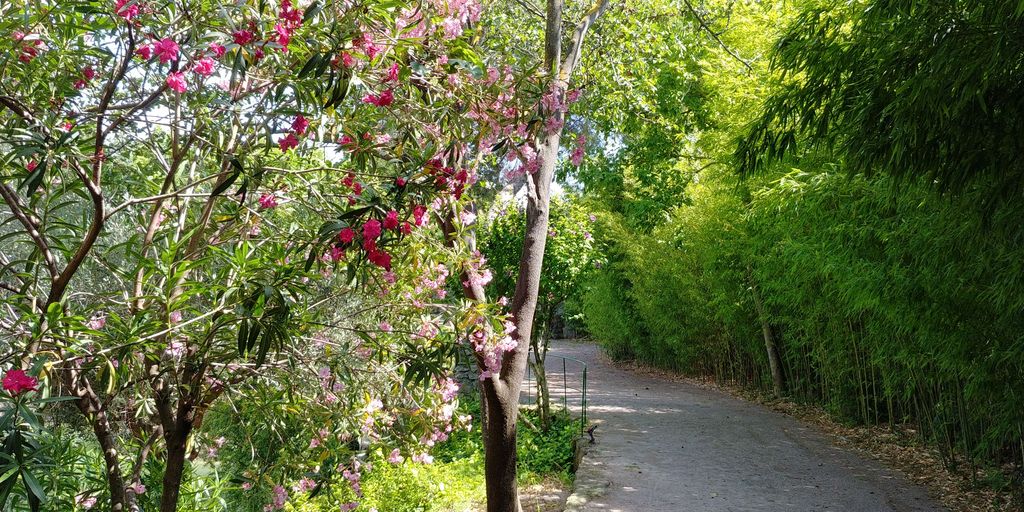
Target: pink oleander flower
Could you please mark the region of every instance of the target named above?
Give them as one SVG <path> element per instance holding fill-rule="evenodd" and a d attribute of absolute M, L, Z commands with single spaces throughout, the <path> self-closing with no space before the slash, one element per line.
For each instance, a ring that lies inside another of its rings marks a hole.
<path fill-rule="evenodd" d="M 95 330 L 99 330 L 104 328 L 106 323 L 106 316 L 98 316 L 91 319 L 87 324 L 87 328 Z"/>
<path fill-rule="evenodd" d="M 285 152 L 298 146 L 299 141 L 296 136 L 292 133 L 288 133 L 278 141 L 279 147 L 282 152 Z"/>
<path fill-rule="evenodd" d="M 339 238 L 342 242 L 347 244 L 352 242 L 355 237 L 355 231 L 350 227 L 344 227 L 339 233 Z"/>
<path fill-rule="evenodd" d="M 391 333 L 393 330 L 392 326 L 386 321 L 382 321 L 379 325 L 379 329 L 383 332 L 387 333 Z"/>
<path fill-rule="evenodd" d="M 226 48 L 222 45 L 218 43 L 214 42 L 209 45 L 209 50 L 215 58 L 219 58 L 223 57 L 226 52 Z"/>
<path fill-rule="evenodd" d="M 30 160 L 26 166 L 27 171 L 31 173 L 35 171 L 35 170 L 38 166 L 38 162 L 34 161 L 36 160 Z"/>
<path fill-rule="evenodd" d="M 383 223 L 383 228 L 389 230 L 393 230 L 399 228 L 398 211 L 392 210 L 387 213 Z"/>
<path fill-rule="evenodd" d="M 136 495 L 143 495 L 146 491 L 146 487 L 140 481 L 136 481 L 135 483 L 127 487 L 127 489 L 132 491 Z"/>
<path fill-rule="evenodd" d="M 414 222 L 417 227 L 423 226 L 424 222 L 424 218 L 427 210 L 425 206 L 421 205 L 415 205 L 413 208 L 413 212 Z"/>
<path fill-rule="evenodd" d="M 275 193 L 263 193 L 258 200 L 259 204 L 262 209 L 269 209 L 277 207 L 279 204 Z"/>
<path fill-rule="evenodd" d="M 233 41 L 240 46 L 244 46 L 248 44 L 253 41 L 255 37 L 252 31 L 246 30 L 240 30 L 232 33 Z"/>
<path fill-rule="evenodd" d="M 137 55 L 144 60 L 148 60 L 152 58 L 153 50 L 153 44 L 145 44 L 137 49 L 135 53 Z"/>
<path fill-rule="evenodd" d="M 423 453 L 418 453 L 413 455 L 412 460 L 415 462 L 425 464 L 432 464 L 434 458 L 426 452 L 421 452 Z"/>
<path fill-rule="evenodd" d="M 87 496 L 84 494 L 75 496 L 75 505 L 87 510 L 91 509 L 95 506 L 97 502 L 97 498 L 94 496 Z"/>
<path fill-rule="evenodd" d="M 172 72 L 167 76 L 166 83 L 169 88 L 179 93 L 183 93 L 186 92 L 187 86 L 183 72 Z"/>
<path fill-rule="evenodd" d="M 371 240 L 375 239 L 381 235 L 382 231 L 382 226 L 379 220 L 373 219 L 369 219 L 364 225 L 362 231 L 364 240 Z"/>
<path fill-rule="evenodd" d="M 179 311 L 174 311 L 169 314 L 169 319 L 172 324 L 176 324 L 181 322 L 182 318 L 182 313 Z"/>
<path fill-rule="evenodd" d="M 399 68 L 398 63 L 393 63 L 386 73 L 384 81 L 387 82 L 394 82 L 398 80 L 399 74 Z"/>
<path fill-rule="evenodd" d="M 38 379 L 28 375 L 24 370 L 18 369 L 7 370 L 7 372 L 2 380 L 2 387 L 13 396 L 17 396 L 29 391 L 36 391 L 38 386 Z"/>
<path fill-rule="evenodd" d="M 400 464 L 404 461 L 404 457 L 402 457 L 398 448 L 394 448 L 390 453 L 388 457 L 388 462 L 395 465 Z"/>
<path fill-rule="evenodd" d="M 175 41 L 169 38 L 165 38 L 153 44 L 153 49 L 161 64 L 164 64 L 169 62 L 178 60 L 179 52 L 179 46 Z"/>
<path fill-rule="evenodd" d="M 212 58 L 208 57 L 203 57 L 196 62 L 192 70 L 197 74 L 203 76 L 209 76 L 213 74 L 216 64 L 216 63 Z"/>
<path fill-rule="evenodd" d="M 281 23 L 276 23 L 274 29 L 274 30 L 277 35 L 277 43 L 282 47 L 281 50 L 286 51 L 289 44 L 292 33 L 292 30 L 287 26 Z"/>
<path fill-rule="evenodd" d="M 305 117 L 299 114 L 294 119 L 291 126 L 294 132 L 300 135 L 304 135 L 308 129 L 310 123 Z"/>
<path fill-rule="evenodd" d="M 135 0 L 116 0 L 115 7 L 115 13 L 127 21 L 130 21 L 139 15 L 140 9 L 138 2 Z"/>
<path fill-rule="evenodd" d="M 387 252 L 380 250 L 368 251 L 368 260 L 375 265 L 384 269 L 390 271 L 392 256 Z"/>
<path fill-rule="evenodd" d="M 449 40 L 457 38 L 463 34 L 463 27 L 462 23 L 459 19 L 451 17 L 443 19 L 441 26 L 443 30 L 443 39 Z"/>
<path fill-rule="evenodd" d="M 380 107 L 390 106 L 394 100 L 394 93 L 390 88 L 378 94 L 369 94 L 363 97 L 362 102 Z"/>
<path fill-rule="evenodd" d="M 332 262 L 336 262 L 340 261 L 344 259 L 345 253 L 345 249 L 340 247 L 335 246 L 331 248 L 329 257 Z"/>

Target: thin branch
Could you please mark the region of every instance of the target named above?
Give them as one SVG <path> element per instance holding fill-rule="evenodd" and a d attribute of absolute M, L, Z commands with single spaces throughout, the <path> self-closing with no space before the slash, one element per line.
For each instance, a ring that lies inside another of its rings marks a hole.
<path fill-rule="evenodd" d="M 718 34 L 713 31 L 705 20 L 688 0 L 683 0 L 691 14 L 696 18 L 702 29 L 708 33 L 728 54 L 746 67 L 748 71 L 752 72 L 753 70 L 752 66 L 738 55 L 721 40 Z"/>
<path fill-rule="evenodd" d="M 0 195 L 7 204 L 14 215 L 25 228 L 26 232 L 33 241 L 41 253 L 51 278 L 56 280 L 60 274 L 51 250 L 46 240 L 40 230 L 39 221 L 30 214 L 26 212 L 18 199 L 16 192 L 6 184 L 0 184 Z"/>
<path fill-rule="evenodd" d="M 558 76 L 559 80 L 568 81 L 570 75 L 575 71 L 579 64 L 581 58 L 583 41 L 589 29 L 604 12 L 610 4 L 610 0 L 599 0 L 586 14 L 577 26 L 565 59 L 562 63 L 558 71 Z"/>

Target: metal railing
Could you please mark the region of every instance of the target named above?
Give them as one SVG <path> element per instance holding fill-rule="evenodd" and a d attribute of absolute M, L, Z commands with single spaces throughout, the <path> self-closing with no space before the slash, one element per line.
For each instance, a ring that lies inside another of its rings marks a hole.
<path fill-rule="evenodd" d="M 573 381 L 574 385 L 579 385 L 580 399 L 579 407 L 580 413 L 580 432 L 582 433 L 586 430 L 588 401 L 587 400 L 587 364 L 581 360 L 549 353 L 545 359 L 545 373 L 548 386 L 549 400 L 550 402 L 553 394 L 552 383 L 558 375 L 556 366 L 553 373 L 550 358 L 554 358 L 561 361 L 561 375 L 562 387 L 561 400 L 563 409 L 569 412 L 569 364 L 573 363 L 580 368 L 578 383 Z M 526 405 L 535 405 L 539 398 L 534 392 L 536 382 L 531 363 L 527 367 L 526 384 Z M 532 348 L 528 356 L 532 364 L 534 355 Z M 574 375 L 574 381 L 578 377 Z"/>

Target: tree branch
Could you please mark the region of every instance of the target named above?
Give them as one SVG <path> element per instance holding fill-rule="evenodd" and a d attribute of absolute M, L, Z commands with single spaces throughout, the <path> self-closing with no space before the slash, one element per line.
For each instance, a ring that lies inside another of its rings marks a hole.
<path fill-rule="evenodd" d="M 752 66 L 746 61 L 740 57 L 720 39 L 719 35 L 712 30 L 708 24 L 689 1 L 690 0 L 683 0 L 689 11 L 698 22 L 702 29 L 708 33 L 728 54 L 746 67 L 748 71 L 753 71 Z"/>

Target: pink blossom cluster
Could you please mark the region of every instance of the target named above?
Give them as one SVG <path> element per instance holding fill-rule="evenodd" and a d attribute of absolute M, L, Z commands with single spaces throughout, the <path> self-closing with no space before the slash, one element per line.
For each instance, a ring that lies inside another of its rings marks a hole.
<path fill-rule="evenodd" d="M 484 367 L 479 376 L 481 382 L 499 374 L 502 368 L 502 361 L 504 353 L 513 350 L 518 346 L 518 342 L 511 336 L 515 330 L 515 324 L 508 318 L 503 323 L 503 332 L 499 333 L 493 332 L 489 324 L 485 319 L 481 318 L 476 327 L 470 336 L 470 342 L 472 347 L 482 361 Z"/>
<path fill-rule="evenodd" d="M 7 371 L 2 380 L 2 387 L 13 396 L 17 396 L 29 391 L 36 391 L 38 388 L 38 380 L 34 377 L 28 375 L 24 370 L 18 369 L 13 369 Z"/>
<path fill-rule="evenodd" d="M 12 32 L 12 39 L 20 45 L 18 59 L 24 63 L 29 63 L 38 56 L 40 52 L 48 50 L 47 45 L 41 40 L 37 34 L 29 34 L 19 31 Z"/>
<path fill-rule="evenodd" d="M 467 288 L 476 287 L 483 287 L 490 283 L 493 279 L 492 271 L 486 267 L 486 258 L 479 251 L 475 251 L 472 258 L 467 263 L 466 274 L 468 278 L 462 285 Z"/>
<path fill-rule="evenodd" d="M 276 485 L 273 489 L 273 497 L 271 503 L 264 505 L 264 512 L 270 512 L 284 509 L 284 507 L 288 500 L 288 492 L 282 485 Z"/>
<path fill-rule="evenodd" d="M 573 151 L 571 155 L 571 161 L 574 166 L 579 167 L 581 164 L 585 155 L 585 151 L 586 139 L 585 135 L 581 134 L 577 137 L 575 146 Z"/>

